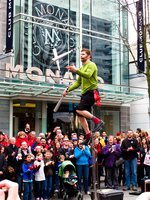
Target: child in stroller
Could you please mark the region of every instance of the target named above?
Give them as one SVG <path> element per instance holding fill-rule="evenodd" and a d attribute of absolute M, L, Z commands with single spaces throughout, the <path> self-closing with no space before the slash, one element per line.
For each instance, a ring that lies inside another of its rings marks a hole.
<path fill-rule="evenodd" d="M 67 200 L 69 196 L 70 197 L 77 196 L 77 198 L 78 200 L 82 200 L 83 199 L 83 195 L 79 192 L 78 186 L 78 182 L 76 173 L 76 169 L 72 162 L 68 160 L 64 161 L 61 165 L 59 170 L 59 174 L 58 174 L 60 178 L 60 194 L 62 194 L 63 198 L 63 200 Z"/>

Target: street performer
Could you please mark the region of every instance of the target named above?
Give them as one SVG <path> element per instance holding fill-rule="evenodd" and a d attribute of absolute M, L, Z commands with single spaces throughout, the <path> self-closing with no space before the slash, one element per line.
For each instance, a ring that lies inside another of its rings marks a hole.
<path fill-rule="evenodd" d="M 74 84 L 69 87 L 67 91 L 65 90 L 63 93 L 64 97 L 65 96 L 71 91 L 81 86 L 81 94 L 82 94 L 80 102 L 76 108 L 76 111 L 79 117 L 79 119 L 84 130 L 86 134 L 86 140 L 84 140 L 82 144 L 87 144 L 92 134 L 89 129 L 89 127 L 86 118 L 90 119 L 91 120 L 95 123 L 95 126 L 92 132 L 95 132 L 101 129 L 101 128 L 104 124 L 104 122 L 91 114 L 91 107 L 95 102 L 96 99 L 97 106 L 98 104 L 100 107 L 100 98 L 98 94 L 97 83 L 97 67 L 95 63 L 90 61 L 91 53 L 91 51 L 87 49 L 82 49 L 81 51 L 80 58 L 84 65 L 78 70 L 73 63 L 72 66 L 67 66 L 66 68 L 70 71 L 75 72 L 78 76 L 77 80 Z M 96 98 L 94 100 L 94 96 L 99 97 L 98 102 Z"/>

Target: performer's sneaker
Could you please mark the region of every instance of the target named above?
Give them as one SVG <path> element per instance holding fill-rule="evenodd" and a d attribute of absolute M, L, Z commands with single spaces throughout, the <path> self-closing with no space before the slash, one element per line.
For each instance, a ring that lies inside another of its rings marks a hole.
<path fill-rule="evenodd" d="M 86 147 L 89 143 L 90 139 L 87 138 L 83 140 L 84 141 L 79 144 L 81 145 L 86 145 Z"/>
<path fill-rule="evenodd" d="M 99 123 L 96 123 L 94 128 L 92 132 L 95 132 L 100 130 L 105 123 L 101 120 Z"/>

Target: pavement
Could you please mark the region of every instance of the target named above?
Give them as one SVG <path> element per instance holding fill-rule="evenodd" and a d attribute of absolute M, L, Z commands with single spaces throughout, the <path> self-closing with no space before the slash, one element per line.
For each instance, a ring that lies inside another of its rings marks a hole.
<path fill-rule="evenodd" d="M 123 191 L 123 194 L 124 192 L 123 199 L 120 198 L 119 200 L 136 200 L 139 195 L 132 195 L 128 193 L 132 193 L 133 191 L 132 190 L 124 191 L 123 190 L 123 187 L 118 187 L 120 188 L 118 189 Z M 91 196 L 89 195 L 85 195 L 84 192 L 82 192 L 83 196 L 83 200 L 92 200 Z M 78 200 L 77 197 L 69 197 L 68 200 Z M 61 198 L 55 197 L 50 200 L 63 200 Z M 105 200 L 118 200 L 118 198 L 111 198 L 113 199 L 110 198 Z M 34 195 L 32 199 L 33 200 L 35 200 Z M 90 192 L 91 191 L 93 190 L 89 188 Z M 140 191 L 140 188 L 138 188 L 138 191 Z M 101 200 L 99 199 L 97 198 L 97 200 Z M 103 188 L 104 187 L 100 188 L 103 189 Z M 22 198 L 21 198 L 22 200 L 24 199 Z M 105 190 L 105 187 L 104 188 Z"/>
<path fill-rule="evenodd" d="M 123 200 L 136 200 L 139 195 L 131 194 L 128 193 L 136 193 L 132 190 L 124 191 L 123 190 L 124 186 L 120 186 L 122 187 L 119 187 L 119 190 L 123 191 L 124 194 L 123 196 Z M 90 195 L 86 195 L 85 196 L 84 191 L 82 191 L 83 196 L 83 200 L 92 200 L 91 196 Z M 122 200 L 121 198 L 119 199 L 115 197 L 111 198 L 105 200 Z M 104 182 L 101 182 L 101 190 L 106 189 L 104 185 Z M 78 200 L 77 197 L 69 197 L 69 200 Z M 60 200 L 60 198 L 54 197 L 54 199 L 52 200 Z M 94 191 L 94 190 L 89 187 L 89 191 L 91 192 Z M 141 190 L 141 188 L 138 187 L 137 190 L 139 193 Z M 97 198 L 97 200 L 100 200 L 100 198 Z"/>
<path fill-rule="evenodd" d="M 136 200 L 139 195 L 133 193 L 136 193 L 136 192 L 132 190 L 124 191 L 123 190 L 124 186 L 119 187 L 119 190 L 122 191 L 123 191 L 124 195 L 123 196 L 123 200 Z M 91 197 L 89 195 L 83 195 L 83 199 L 86 200 L 91 200 Z M 139 191 L 140 193 L 141 189 L 139 186 L 137 189 L 137 194 Z M 101 183 L 102 187 L 101 185 L 101 190 L 105 189 L 105 185 L 104 187 Z M 89 188 L 90 191 L 94 191 L 92 190 Z M 115 200 L 115 198 L 113 198 L 112 199 L 113 200 Z M 108 200 L 112 200 L 111 199 L 110 197 L 110 199 Z M 118 200 L 117 197 L 116 200 Z M 96 199 L 99 200 L 101 199 Z M 84 192 L 82 193 L 84 194 Z M 107 200 L 109 199 L 107 199 L 105 199 Z M 121 200 L 120 198 L 119 200 Z M 129 194 L 130 193 L 132 194 Z"/>
<path fill-rule="evenodd" d="M 136 200 L 139 195 L 133 194 L 128 194 L 131 193 L 136 193 L 132 190 L 124 191 L 123 190 L 124 186 L 120 186 L 119 189 L 119 190 L 123 191 L 124 194 L 123 197 L 123 199 L 119 198 L 121 199 L 119 199 L 115 197 L 107 199 L 109 198 L 105 199 L 107 200 Z M 82 191 L 83 196 L 83 200 L 92 200 L 91 195 L 87 195 L 83 192 L 85 191 Z M 101 179 L 101 190 L 106 189 L 104 183 L 104 177 L 102 181 Z M 64 198 L 58 198 L 57 194 L 56 196 L 51 199 L 52 200 L 61 200 Z M 68 200 L 78 200 L 77 197 L 69 197 Z M 141 190 L 141 189 L 139 186 L 137 189 L 137 192 L 140 192 Z M 91 189 L 91 187 L 89 187 L 89 191 L 91 192 L 95 190 Z M 33 200 L 35 200 L 34 195 L 32 199 Z M 97 200 L 100 200 L 100 198 L 97 198 Z M 21 198 L 22 200 L 24 199 L 22 198 Z M 94 198 L 93 200 L 95 200 Z"/>

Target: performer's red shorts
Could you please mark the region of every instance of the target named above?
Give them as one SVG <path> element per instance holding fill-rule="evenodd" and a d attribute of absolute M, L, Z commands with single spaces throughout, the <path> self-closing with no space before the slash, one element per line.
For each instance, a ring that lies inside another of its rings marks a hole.
<path fill-rule="evenodd" d="M 79 104 L 77 105 L 76 110 L 86 110 L 90 112 L 91 112 L 91 106 L 93 106 L 95 102 L 94 95 L 94 90 L 90 90 L 88 91 L 84 94 L 81 96 L 81 99 Z M 77 114 L 80 116 L 82 115 Z"/>

